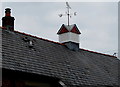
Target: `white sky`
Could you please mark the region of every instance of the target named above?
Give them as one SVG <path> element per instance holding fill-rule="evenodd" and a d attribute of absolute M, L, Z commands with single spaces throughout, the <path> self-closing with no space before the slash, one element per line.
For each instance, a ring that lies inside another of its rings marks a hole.
<path fill-rule="evenodd" d="M 95 51 L 97 52 L 109 54 L 112 54 L 116 52 L 118 53 L 118 2 L 89 2 L 85 1 L 87 2 L 70 2 L 69 3 L 72 9 L 71 8 L 71 12 L 77 12 L 77 16 L 73 16 L 70 20 L 70 24 L 74 24 L 75 23 L 81 32 L 82 33 L 80 36 L 80 48 L 82 48 Z M 15 18 L 15 30 L 23 32 L 40 37 L 54 41 L 58 42 L 58 37 L 56 33 L 57 33 L 62 24 L 67 24 L 67 16 L 65 16 L 61 18 L 57 15 L 63 13 L 63 15 L 66 11 L 66 7 L 65 2 L 2 2 L 2 14 L 0 18 L 2 18 L 4 15 L 4 10 L 6 7 L 10 7 L 12 10 L 12 16 L 16 17 Z M 5 1 L 9 1 L 11 0 L 7 0 Z M 109 0 L 105 0 L 103 1 L 107 1 Z M 114 0 L 116 1 L 118 1 L 119 0 Z M 98 0 L 101 1 L 103 0 Z"/>

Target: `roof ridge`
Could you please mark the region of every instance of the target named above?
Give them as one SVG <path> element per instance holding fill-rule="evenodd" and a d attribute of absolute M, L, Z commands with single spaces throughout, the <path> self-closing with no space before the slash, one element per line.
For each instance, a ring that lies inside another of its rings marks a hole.
<path fill-rule="evenodd" d="M 14 32 L 22 34 L 33 37 L 39 39 L 43 40 L 57 44 L 61 45 L 65 45 L 63 44 L 58 42 L 52 41 L 47 39 L 41 38 L 37 36 L 25 33 L 24 32 L 14 31 Z"/>
<path fill-rule="evenodd" d="M 50 42 L 61 45 L 65 45 L 65 44 L 53 41 L 47 39 L 41 38 L 40 37 L 29 34 L 23 32 L 17 31 L 16 32 L 15 30 L 10 32 L 14 32 L 26 35 L 32 37 L 46 41 Z M 82 50 L 94 53 L 103 55 L 112 57 L 117 58 L 116 56 L 111 55 L 102 53 L 89 50 L 83 48 L 79 48 Z M 2 29 L 7 29 L 4 27 L 0 27 Z"/>
<path fill-rule="evenodd" d="M 103 53 L 97 52 L 90 50 L 88 50 L 81 48 L 82 50 L 94 53 L 103 55 L 113 57 L 117 58 L 117 57 L 109 54 L 105 54 Z"/>
<path fill-rule="evenodd" d="M 27 34 L 23 32 L 15 31 L 16 32 L 27 35 L 33 37 L 47 41 L 58 44 L 62 45 L 66 45 L 58 42 L 57 42 L 46 39 L 41 38 L 33 35 Z M 82 48 L 80 48 L 80 49 L 90 52 L 99 54 L 112 57 L 118 58 L 117 57 L 112 55 L 101 53 L 89 50 Z"/>

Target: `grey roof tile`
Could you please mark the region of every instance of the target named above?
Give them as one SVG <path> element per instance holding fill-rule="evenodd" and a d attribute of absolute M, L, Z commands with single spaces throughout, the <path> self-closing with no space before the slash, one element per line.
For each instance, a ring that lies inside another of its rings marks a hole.
<path fill-rule="evenodd" d="M 95 85 L 110 85 L 108 86 L 118 85 L 118 63 L 120 63 L 120 61 L 116 58 L 112 56 L 102 54 L 89 51 L 82 49 L 76 52 L 68 49 L 63 45 L 59 43 L 55 43 L 51 41 L 29 35 L 15 31 L 14 32 L 6 30 L 2 30 L 2 52 L 3 68 L 14 70 L 24 71 L 26 72 L 49 76 L 56 77 L 60 79 L 66 84 L 69 86 L 67 87 L 74 87 L 84 85 L 89 85 L 89 87 Z M 33 47 L 29 47 L 29 40 L 33 41 Z M 24 39 L 26 36 L 28 40 L 24 40 Z"/>

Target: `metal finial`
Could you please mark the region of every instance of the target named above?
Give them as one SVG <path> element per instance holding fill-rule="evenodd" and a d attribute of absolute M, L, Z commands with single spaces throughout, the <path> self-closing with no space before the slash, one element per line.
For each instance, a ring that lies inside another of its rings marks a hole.
<path fill-rule="evenodd" d="M 74 14 L 70 13 L 70 10 L 71 8 L 68 2 L 66 2 L 66 4 L 67 8 L 66 6 L 67 10 L 66 14 L 59 14 L 59 17 L 61 17 L 65 15 L 69 16 L 68 17 L 68 27 L 69 25 L 70 20 L 69 20 L 72 16 L 72 15 L 76 16 L 76 12 L 72 13 Z"/>

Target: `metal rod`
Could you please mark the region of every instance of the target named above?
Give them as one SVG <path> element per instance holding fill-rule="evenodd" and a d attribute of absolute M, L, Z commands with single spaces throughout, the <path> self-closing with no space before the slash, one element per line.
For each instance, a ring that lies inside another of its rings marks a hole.
<path fill-rule="evenodd" d="M 68 27 L 69 25 L 69 15 L 70 17 L 69 11 L 69 7 L 68 10 Z"/>
<path fill-rule="evenodd" d="M 67 8 L 66 6 L 67 10 L 66 14 L 68 17 L 67 16 L 68 27 L 70 24 L 70 19 L 72 14 L 70 12 L 71 7 L 70 6 L 67 1 L 66 4 Z M 59 14 L 60 17 L 64 16 L 64 14 Z M 75 11 L 73 15 L 74 15 L 75 17 L 76 13 Z"/>

